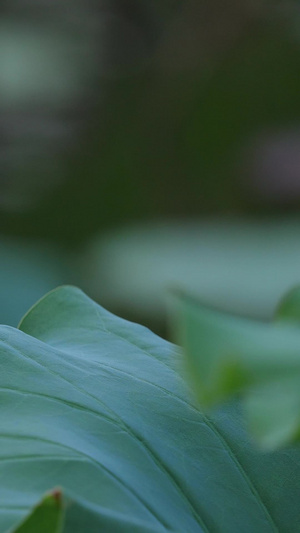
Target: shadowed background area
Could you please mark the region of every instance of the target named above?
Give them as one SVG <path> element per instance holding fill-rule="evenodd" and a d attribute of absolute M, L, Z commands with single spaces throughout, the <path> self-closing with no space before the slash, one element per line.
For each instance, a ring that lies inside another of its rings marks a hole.
<path fill-rule="evenodd" d="M 300 219 L 298 212 L 300 201 L 300 9 L 297 1 L 213 0 L 162 0 L 63 0 L 4 0 L 0 7 L 0 203 L 1 237 L 0 320 L 15 326 L 27 308 L 43 294 L 61 283 L 75 283 L 112 311 L 150 326 L 160 333 L 165 333 L 165 303 L 168 286 L 182 287 L 215 306 L 250 316 L 270 318 L 279 297 L 300 280 Z"/>

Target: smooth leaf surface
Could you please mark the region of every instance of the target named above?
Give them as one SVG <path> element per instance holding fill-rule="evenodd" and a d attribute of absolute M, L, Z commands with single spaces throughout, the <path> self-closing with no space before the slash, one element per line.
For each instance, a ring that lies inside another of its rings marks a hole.
<path fill-rule="evenodd" d="M 51 292 L 27 314 L 20 325 L 20 330 L 1 326 L 0 420 L 0 532 L 15 527 L 49 489 L 60 486 L 68 499 L 63 533 L 111 531 L 120 532 L 183 532 L 262 533 L 278 531 L 290 533 L 299 531 L 300 452 L 298 448 L 271 454 L 260 454 L 252 445 L 242 426 L 238 407 L 234 404 L 216 412 L 211 419 L 202 414 L 194 403 L 181 376 L 182 355 L 177 348 L 152 334 L 149 330 L 115 317 L 93 302 L 78 289 L 67 287 Z"/>
<path fill-rule="evenodd" d="M 189 369 L 202 407 L 210 407 L 217 404 L 235 394 L 239 394 L 243 396 L 246 413 L 251 430 L 260 443 L 267 448 L 275 448 L 300 439 L 300 329 L 296 322 L 299 321 L 300 311 L 299 289 L 293 291 L 284 299 L 277 312 L 274 323 L 261 323 L 235 317 L 208 309 L 189 297 L 179 296 L 182 321 L 181 340 L 187 354 Z"/>

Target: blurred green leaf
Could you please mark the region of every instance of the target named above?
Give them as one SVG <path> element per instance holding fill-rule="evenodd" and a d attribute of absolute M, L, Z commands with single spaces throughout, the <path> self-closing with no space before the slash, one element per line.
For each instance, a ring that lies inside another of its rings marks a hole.
<path fill-rule="evenodd" d="M 121 228 L 92 240 L 82 257 L 81 286 L 104 304 L 115 310 L 152 323 L 165 320 L 166 295 L 170 287 L 179 287 L 216 307 L 247 316 L 266 318 L 272 317 L 278 301 L 289 289 L 300 282 L 300 249 L 299 238 L 300 224 L 298 218 L 274 219 L 228 217 L 224 219 L 165 220 Z"/>
<path fill-rule="evenodd" d="M 283 298 L 278 307 L 275 314 L 275 320 L 292 322 L 293 323 L 299 323 L 300 319 L 300 288 L 297 287 L 292 290 Z"/>
<path fill-rule="evenodd" d="M 242 394 L 244 401 L 244 406 L 251 430 L 262 446 L 272 449 L 300 439 L 300 394 L 299 390 L 300 374 L 300 328 L 286 322 L 287 317 L 295 314 L 295 303 L 299 304 L 299 289 L 286 300 L 277 316 L 277 324 L 260 323 L 227 315 L 208 309 L 189 297 L 183 296 L 178 297 L 181 321 L 180 338 L 186 352 L 190 374 L 194 383 L 201 406 L 210 407 L 223 401 L 234 394 Z M 280 322 L 282 315 L 285 321 Z"/>

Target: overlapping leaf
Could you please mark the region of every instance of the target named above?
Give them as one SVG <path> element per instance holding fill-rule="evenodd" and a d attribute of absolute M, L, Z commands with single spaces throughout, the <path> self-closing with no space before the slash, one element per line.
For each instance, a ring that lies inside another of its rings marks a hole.
<path fill-rule="evenodd" d="M 42 501 L 37 504 L 29 515 L 17 527 L 14 531 L 17 533 L 31 533 L 37 531 L 45 533 L 60 533 L 62 530 L 65 510 L 63 504 L 61 492 L 59 490 L 55 490 L 43 497 Z"/>
<path fill-rule="evenodd" d="M 52 487 L 61 487 L 63 522 L 54 524 L 52 533 L 111 532 L 180 532 L 264 533 L 278 531 L 289 533 L 298 532 L 300 516 L 299 504 L 300 454 L 299 448 L 273 454 L 261 454 L 254 449 L 241 425 L 238 408 L 232 404 L 209 418 L 205 417 L 194 404 L 181 376 L 182 357 L 178 349 L 155 336 L 146 329 L 117 318 L 101 308 L 77 289 L 66 287 L 50 293 L 26 315 L 20 326 L 21 331 L 1 326 L 0 426 L 0 531 L 18 531 L 32 507 L 31 521 L 42 506 L 34 507 Z M 39 524 L 29 530 L 40 533 Z"/>
<path fill-rule="evenodd" d="M 234 317 L 207 309 L 187 296 L 181 296 L 180 301 L 182 322 L 181 337 L 188 356 L 189 366 L 201 405 L 207 407 L 218 403 L 234 394 L 241 394 L 244 399 L 244 404 L 251 430 L 262 445 L 268 448 L 275 448 L 299 439 L 300 433 L 300 328 L 298 323 L 300 315 L 300 290 L 296 289 L 286 297 L 279 308 L 273 323 L 260 323 Z"/>

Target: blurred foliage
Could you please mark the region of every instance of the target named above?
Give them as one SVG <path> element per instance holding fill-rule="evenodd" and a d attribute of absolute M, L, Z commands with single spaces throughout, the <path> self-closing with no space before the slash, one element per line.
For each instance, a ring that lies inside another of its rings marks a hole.
<path fill-rule="evenodd" d="M 286 295 L 276 314 L 273 322 L 265 324 L 216 312 L 204 307 L 194 299 L 182 294 L 177 295 L 177 304 L 181 321 L 177 321 L 180 333 L 179 337 L 187 356 L 187 362 L 190 378 L 194 385 L 199 401 L 204 409 L 211 408 L 226 401 L 233 396 L 239 397 L 244 403 L 243 409 L 253 436 L 264 450 L 275 450 L 299 441 L 299 359 L 300 337 L 299 332 L 300 302 L 300 291 L 298 287 Z"/>
<path fill-rule="evenodd" d="M 273 136 L 285 139 L 296 138 L 294 151 L 297 152 L 300 116 L 300 79 L 298 75 L 300 59 L 300 12 L 298 3 L 215 0 L 208 2 L 171 0 L 163 2 L 116 0 L 96 3 L 91 0 L 59 3 L 20 1 L 3 3 L 0 30 L 0 116 L 3 130 L 0 139 L 0 221 L 3 235 L 29 239 L 42 239 L 71 251 L 78 250 L 99 233 L 125 225 L 170 217 L 179 221 L 188 217 L 243 215 L 279 215 L 298 211 L 300 187 L 291 181 L 289 194 L 285 194 L 285 170 L 288 158 L 297 182 L 300 170 L 291 155 L 271 149 L 269 168 L 265 169 L 264 141 L 272 143 Z M 274 193 L 268 183 L 281 182 Z M 282 159 L 274 161 L 273 151 Z"/>
<path fill-rule="evenodd" d="M 94 231 L 132 219 L 170 214 L 179 216 L 192 213 L 256 210 L 260 200 L 253 197 L 241 175 L 240 166 L 241 151 L 261 132 L 296 125 L 300 114 L 299 94 L 300 84 L 298 73 L 300 50 L 298 41 L 290 37 L 285 25 L 258 20 L 254 22 L 231 49 L 212 67 L 210 62 L 200 69 L 169 71 L 158 68 L 159 49 L 150 64 L 99 83 L 106 96 L 97 104 L 95 95 L 94 112 L 89 117 L 77 141 L 63 163 L 63 177 L 34 208 L 25 213 L 1 214 L 7 229 L 16 234 L 45 236 L 55 240 L 62 239 L 69 243 L 83 241 Z M 39 171 L 38 153 L 34 158 L 34 163 Z M 34 172 L 29 164 L 29 176 Z"/>
<path fill-rule="evenodd" d="M 109 232 L 91 242 L 82 256 L 80 286 L 99 301 L 121 316 L 125 315 L 138 322 L 143 319 L 161 334 L 167 334 L 163 327 L 170 291 L 180 288 L 221 310 L 229 311 L 240 315 L 267 320 L 271 318 L 279 300 L 283 294 L 299 283 L 300 246 L 299 242 L 300 218 L 284 218 L 273 221 L 261 219 L 229 218 L 216 220 L 186 221 L 164 221 L 136 226 L 131 226 Z"/>

